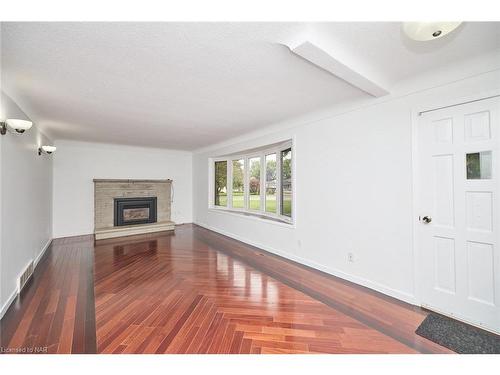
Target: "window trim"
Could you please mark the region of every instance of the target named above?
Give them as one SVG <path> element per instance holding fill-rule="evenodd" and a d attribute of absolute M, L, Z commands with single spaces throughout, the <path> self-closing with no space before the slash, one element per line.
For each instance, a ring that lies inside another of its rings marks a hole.
<path fill-rule="evenodd" d="M 257 151 L 254 150 L 217 157 L 209 158 L 209 186 L 214 186 L 209 191 L 209 209 L 223 212 L 238 213 L 242 213 L 263 219 L 270 218 L 284 223 L 293 225 L 295 214 L 295 156 L 293 142 L 291 139 L 268 147 L 263 147 Z M 281 152 L 288 149 L 292 150 L 292 211 L 291 216 L 281 215 L 281 209 L 282 190 L 281 183 Z M 276 213 L 266 212 L 266 156 L 272 154 L 276 154 Z M 244 208 L 234 208 L 232 199 L 233 191 L 233 161 L 244 159 Z M 227 161 L 227 206 L 222 206 L 215 205 L 215 163 L 214 162 Z M 249 159 L 260 157 L 260 205 L 259 210 L 250 209 L 250 189 L 249 185 L 250 175 L 250 163 Z"/>

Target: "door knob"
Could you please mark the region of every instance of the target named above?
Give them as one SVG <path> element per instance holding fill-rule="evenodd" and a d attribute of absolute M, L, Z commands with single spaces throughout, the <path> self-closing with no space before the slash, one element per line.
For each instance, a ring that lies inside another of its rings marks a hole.
<path fill-rule="evenodd" d="M 429 224 L 432 220 L 433 219 L 429 216 L 424 216 L 422 219 L 422 220 L 425 224 Z"/>

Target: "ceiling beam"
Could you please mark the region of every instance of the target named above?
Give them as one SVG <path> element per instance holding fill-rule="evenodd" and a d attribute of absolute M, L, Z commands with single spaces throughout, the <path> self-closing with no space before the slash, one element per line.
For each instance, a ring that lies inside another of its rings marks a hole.
<path fill-rule="evenodd" d="M 379 97 L 389 94 L 388 90 L 359 72 L 354 70 L 347 65 L 316 45 L 309 41 L 305 41 L 292 48 L 289 47 L 293 53 L 307 60 L 313 64 L 330 73 L 365 92 L 375 97 Z"/>

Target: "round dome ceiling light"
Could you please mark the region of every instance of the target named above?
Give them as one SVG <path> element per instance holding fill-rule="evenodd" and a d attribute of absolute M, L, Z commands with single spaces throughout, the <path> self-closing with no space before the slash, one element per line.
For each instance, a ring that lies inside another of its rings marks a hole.
<path fill-rule="evenodd" d="M 427 41 L 440 38 L 450 33 L 458 27 L 462 22 L 407 22 L 403 24 L 403 30 L 408 37 L 414 40 L 419 41 Z"/>

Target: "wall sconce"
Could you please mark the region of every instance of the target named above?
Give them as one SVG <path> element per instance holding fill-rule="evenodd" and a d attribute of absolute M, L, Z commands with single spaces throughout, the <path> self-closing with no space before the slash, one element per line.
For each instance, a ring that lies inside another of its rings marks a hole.
<path fill-rule="evenodd" d="M 17 134 L 21 134 L 28 130 L 32 127 L 33 123 L 30 121 L 18 119 L 7 119 L 3 122 L 0 122 L 0 133 L 1 135 L 5 135 L 8 129 L 11 133 Z"/>
<path fill-rule="evenodd" d="M 49 155 L 56 151 L 56 147 L 55 146 L 51 146 L 46 145 L 42 146 L 38 149 L 38 155 L 47 154 Z"/>

